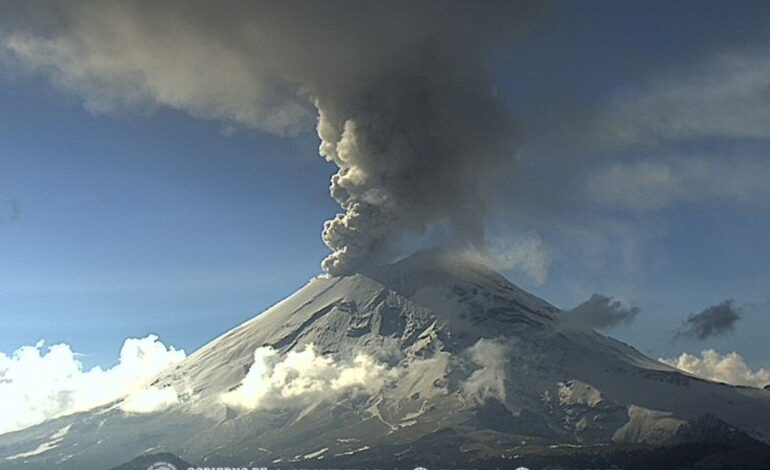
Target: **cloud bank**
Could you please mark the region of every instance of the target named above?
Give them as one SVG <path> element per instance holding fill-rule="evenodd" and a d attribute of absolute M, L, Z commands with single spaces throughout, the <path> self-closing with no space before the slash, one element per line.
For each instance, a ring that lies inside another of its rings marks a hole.
<path fill-rule="evenodd" d="M 740 355 L 736 352 L 723 355 L 711 349 L 702 351 L 700 358 L 699 356 L 684 353 L 677 358 L 667 359 L 660 359 L 662 362 L 708 380 L 722 382 L 734 385 L 742 385 L 762 388 L 770 384 L 770 371 L 763 368 L 753 371 L 748 366 Z"/>
<path fill-rule="evenodd" d="M 596 293 L 592 295 L 591 298 L 572 309 L 564 312 L 564 318 L 568 324 L 581 327 L 596 329 L 602 329 L 607 328 L 621 324 L 628 324 L 632 322 L 640 312 L 640 308 L 635 306 L 628 307 L 624 306 L 621 302 L 610 297 Z"/>
<path fill-rule="evenodd" d="M 86 371 L 78 357 L 67 344 L 57 344 L 46 348 L 42 341 L 35 345 L 21 347 L 9 356 L 0 351 L 0 433 L 21 429 L 55 417 L 91 409 L 114 401 L 128 394 L 141 391 L 146 382 L 166 368 L 185 359 L 185 351 L 165 346 L 154 334 L 146 337 L 126 339 L 121 349 L 119 362 L 110 369 L 95 367 Z M 135 411 L 141 408 L 140 403 L 147 403 L 147 395 L 129 401 L 129 407 Z M 169 392 L 163 392 L 167 401 Z"/>
<path fill-rule="evenodd" d="M 412 358 L 390 366 L 378 358 L 365 354 L 359 354 L 350 360 L 342 360 L 331 355 L 319 354 L 312 344 L 299 351 L 290 351 L 283 356 L 270 346 L 257 348 L 254 353 L 254 362 L 238 387 L 220 396 L 223 402 L 232 407 L 249 410 L 292 409 L 319 403 L 334 402 L 345 397 L 356 396 L 370 397 L 382 392 L 398 389 L 420 390 L 420 394 L 425 397 L 437 393 L 446 393 L 446 374 L 451 367 L 460 368 L 470 371 L 458 390 L 460 395 L 466 399 L 482 402 L 490 398 L 505 399 L 505 384 L 508 347 L 497 340 L 482 339 L 455 357 L 444 351 L 427 358 Z"/>
<path fill-rule="evenodd" d="M 322 157 L 340 167 L 331 182 L 331 194 L 345 212 L 324 224 L 323 240 L 333 252 L 322 265 L 332 275 L 349 273 L 365 264 L 385 262 L 396 256 L 404 234 L 422 234 L 432 225 L 447 226 L 460 243 L 483 245 L 486 192 L 493 175 L 509 164 L 516 150 L 514 118 L 494 89 L 486 63 L 493 50 L 510 43 L 535 8 L 526 2 L 466 2 L 449 0 L 416 2 L 284 1 L 210 3 L 205 1 L 126 2 L 15 2 L 4 7 L 6 20 L 0 23 L 0 44 L 11 67 L 47 77 L 55 87 L 81 98 L 87 108 L 97 113 L 166 107 L 231 125 L 285 135 L 299 133 L 316 123 Z"/>
<path fill-rule="evenodd" d="M 222 396 L 222 401 L 231 406 L 248 409 L 277 409 L 303 407 L 315 402 L 332 401 L 348 393 L 377 392 L 383 385 L 387 376 L 385 366 L 369 356 L 361 354 L 348 363 L 338 363 L 330 356 L 319 355 L 312 344 L 301 351 L 290 351 L 283 357 L 272 347 L 260 347 L 254 351 L 254 362 L 238 388 Z"/>
<path fill-rule="evenodd" d="M 121 402 L 120 407 L 124 412 L 131 414 L 147 414 L 162 411 L 178 403 L 179 399 L 177 392 L 173 387 L 167 387 L 161 388 L 154 386 L 149 386 L 135 391 L 131 393 Z"/>
<path fill-rule="evenodd" d="M 734 330 L 735 323 L 741 319 L 741 309 L 736 306 L 734 300 L 730 299 L 709 307 L 699 313 L 690 316 L 685 320 L 680 328 L 676 333 L 675 338 L 688 337 L 703 340 L 715 336 L 723 335 Z"/>

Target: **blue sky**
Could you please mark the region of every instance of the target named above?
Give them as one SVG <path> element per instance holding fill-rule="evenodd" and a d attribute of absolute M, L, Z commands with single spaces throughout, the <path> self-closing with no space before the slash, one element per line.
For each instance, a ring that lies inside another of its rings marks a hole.
<path fill-rule="evenodd" d="M 194 119 L 179 113 L 162 111 L 149 116 L 99 117 L 86 112 L 79 104 L 50 92 L 43 84 L 6 83 L 1 91 L 4 108 L 13 110 L 13 117 L 5 116 L 1 130 L 3 199 L 18 201 L 19 218 L 5 223 L 0 232 L 3 241 L 2 312 L 5 326 L 0 330 L 0 350 L 10 351 L 43 338 L 49 343 L 66 342 L 101 363 L 113 361 L 123 338 L 157 332 L 165 341 L 192 349 L 274 303 L 320 272 L 318 265 L 326 250 L 319 236 L 322 222 L 337 210 L 328 195 L 329 165 L 315 156 L 317 144 L 310 139 L 288 140 L 247 133 L 224 137 L 218 124 Z"/>
<path fill-rule="evenodd" d="M 562 308 L 574 307 L 597 291 L 643 309 L 635 322 L 609 330 L 611 334 L 656 357 L 713 348 L 723 352 L 739 351 L 753 367 L 770 366 L 765 336 L 770 329 L 770 188 L 770 119 L 765 109 L 770 109 L 770 9 L 762 2 L 557 2 L 529 23 L 518 40 L 492 54 L 493 83 L 516 117 L 521 137 L 517 167 L 497 180 L 486 225 L 492 240 L 514 245 L 525 239 L 546 276 L 541 279 L 517 259 L 506 273 L 514 281 Z M 318 264 L 329 253 L 319 236 L 324 222 L 340 210 L 329 196 L 329 177 L 338 169 L 318 156 L 318 140 L 311 122 L 296 136 L 284 136 L 202 112 L 198 104 L 158 102 L 148 106 L 104 106 L 94 98 L 100 92 L 53 71 L 43 59 L 11 53 L 2 63 L 4 77 L 0 85 L 0 201 L 13 201 L 19 212 L 14 218 L 8 202 L 0 230 L 0 350 L 6 353 L 44 338 L 48 344 L 65 342 L 84 355 L 85 365 L 111 365 L 124 338 L 156 333 L 164 342 L 190 351 L 276 302 L 321 272 Z M 685 317 L 732 297 L 744 310 L 734 332 L 704 341 L 671 338 Z"/>

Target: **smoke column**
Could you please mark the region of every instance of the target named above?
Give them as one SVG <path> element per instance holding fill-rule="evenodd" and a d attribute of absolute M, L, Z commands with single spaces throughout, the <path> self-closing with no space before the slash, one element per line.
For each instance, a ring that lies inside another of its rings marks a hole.
<path fill-rule="evenodd" d="M 322 238 L 332 251 L 322 266 L 331 275 L 344 275 L 365 265 L 386 262 L 398 255 L 404 234 L 421 234 L 432 225 L 447 226 L 457 241 L 481 247 L 484 238 L 485 194 L 491 176 L 510 162 L 515 151 L 513 116 L 495 93 L 487 66 L 492 52 L 510 42 L 532 11 L 513 2 L 459 2 L 455 1 L 385 2 L 328 1 L 208 2 L 197 1 L 101 2 L 9 2 L 4 6 L 0 29 L 5 65 L 47 76 L 56 87 L 79 96 L 93 112 L 107 112 L 126 107 L 168 106 L 198 116 L 271 133 L 291 135 L 311 126 L 315 114 L 321 155 L 340 168 L 331 181 L 331 194 L 344 212 L 325 224 Z"/>

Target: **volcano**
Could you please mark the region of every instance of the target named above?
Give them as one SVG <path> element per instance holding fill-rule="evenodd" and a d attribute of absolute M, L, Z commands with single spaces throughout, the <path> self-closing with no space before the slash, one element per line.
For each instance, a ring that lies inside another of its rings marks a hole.
<path fill-rule="evenodd" d="M 0 469 L 109 469 L 147 454 L 168 453 L 198 465 L 317 467 L 418 464 L 430 467 L 475 467 L 482 463 L 516 458 L 532 450 L 650 448 L 711 440 L 747 442 L 761 446 L 770 440 L 770 391 L 705 381 L 647 357 L 631 347 L 601 334 L 574 326 L 558 308 L 520 289 L 499 274 L 478 264 L 437 251 L 421 252 L 399 262 L 340 277 L 318 277 L 280 303 L 209 343 L 179 364 L 157 376 L 148 387 L 172 393 L 175 398 L 160 409 L 126 412 L 126 398 L 93 410 L 63 417 L 0 437 Z"/>

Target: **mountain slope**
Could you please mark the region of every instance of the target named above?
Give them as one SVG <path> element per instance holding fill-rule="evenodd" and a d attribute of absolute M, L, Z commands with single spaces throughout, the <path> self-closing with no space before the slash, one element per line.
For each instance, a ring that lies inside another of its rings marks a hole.
<path fill-rule="evenodd" d="M 200 349 L 180 364 L 158 376 L 151 387 L 174 390 L 178 402 L 167 408 L 143 415 L 125 414 L 120 402 L 0 437 L 0 468 L 107 468 L 150 452 L 171 452 L 190 462 L 238 465 L 267 465 L 325 461 L 385 462 L 393 456 L 423 458 L 430 454 L 454 463 L 510 454 L 520 447 L 595 443 L 664 444 L 689 422 L 707 413 L 757 439 L 770 440 L 770 391 L 706 382 L 648 358 L 632 348 L 598 333 L 571 328 L 557 308 L 517 287 L 485 267 L 436 252 L 423 252 L 395 264 L 340 278 L 316 278 L 287 299 Z"/>

